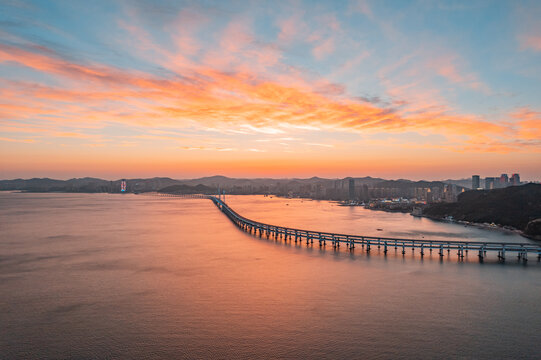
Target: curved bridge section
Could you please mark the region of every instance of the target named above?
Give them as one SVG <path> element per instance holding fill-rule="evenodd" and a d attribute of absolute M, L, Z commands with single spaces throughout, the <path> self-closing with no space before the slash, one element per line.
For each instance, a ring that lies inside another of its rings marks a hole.
<path fill-rule="evenodd" d="M 497 253 L 498 258 L 503 262 L 509 254 L 517 256 L 519 260 L 526 262 L 529 254 L 537 257 L 538 262 L 541 258 L 541 245 L 526 243 L 475 242 L 448 241 L 438 240 L 420 240 L 396 238 L 363 236 L 305 230 L 267 224 L 245 218 L 237 213 L 218 197 L 210 196 L 202 196 L 210 199 L 227 217 L 241 229 L 254 235 L 279 238 L 285 241 L 305 242 L 312 245 L 316 240 L 321 248 L 330 244 L 333 248 L 339 248 L 341 244 L 352 251 L 357 245 L 369 252 L 375 245 L 386 254 L 390 248 L 400 249 L 404 255 L 408 249 L 413 252 L 418 249 L 422 258 L 426 251 L 432 252 L 437 251 L 440 257 L 444 256 L 445 252 L 450 253 L 452 249 L 461 260 L 468 251 L 476 252 L 481 262 L 490 253 Z"/>

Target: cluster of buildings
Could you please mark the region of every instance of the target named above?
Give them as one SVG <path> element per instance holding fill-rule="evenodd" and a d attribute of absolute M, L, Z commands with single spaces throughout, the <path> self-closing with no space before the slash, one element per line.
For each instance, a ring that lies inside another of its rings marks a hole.
<path fill-rule="evenodd" d="M 475 190 L 483 189 L 487 190 L 499 188 L 503 188 L 509 186 L 516 186 L 521 184 L 520 177 L 519 173 L 512 174 L 511 178 L 505 173 L 500 175 L 500 177 L 486 177 L 484 180 L 484 184 L 481 183 L 481 179 L 479 175 L 472 175 L 472 189 Z"/>

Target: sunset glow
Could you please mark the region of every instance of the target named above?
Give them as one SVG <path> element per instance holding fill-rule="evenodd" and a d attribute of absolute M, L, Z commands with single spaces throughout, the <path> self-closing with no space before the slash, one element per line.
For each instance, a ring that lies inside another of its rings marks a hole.
<path fill-rule="evenodd" d="M 541 5 L 537 2 L 443 2 L 298 1 L 282 2 L 180 2 L 34 2 L 6 2 L 0 15 L 0 174 L 1 178 L 98 176 L 111 179 L 142 176 L 196 177 L 217 174 L 248 177 L 373 176 L 435 179 L 520 172 L 524 179 L 539 180 L 541 174 Z"/>

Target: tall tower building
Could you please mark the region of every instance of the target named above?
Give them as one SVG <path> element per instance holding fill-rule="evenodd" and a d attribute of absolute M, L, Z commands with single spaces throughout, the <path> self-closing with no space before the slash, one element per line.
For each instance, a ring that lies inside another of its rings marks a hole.
<path fill-rule="evenodd" d="M 506 174 L 501 174 L 500 179 L 500 187 L 504 187 L 508 186 L 509 180 L 508 175 Z"/>
<path fill-rule="evenodd" d="M 520 177 L 518 173 L 516 173 L 512 175 L 511 180 L 511 185 L 515 186 L 520 185 Z"/>
<path fill-rule="evenodd" d="M 480 176 L 478 175 L 473 175 L 472 178 L 472 189 L 474 190 L 478 190 L 476 189 L 480 188 Z"/>
<path fill-rule="evenodd" d="M 350 178 L 349 181 L 349 199 L 351 200 L 355 199 L 355 180 L 352 178 Z"/>

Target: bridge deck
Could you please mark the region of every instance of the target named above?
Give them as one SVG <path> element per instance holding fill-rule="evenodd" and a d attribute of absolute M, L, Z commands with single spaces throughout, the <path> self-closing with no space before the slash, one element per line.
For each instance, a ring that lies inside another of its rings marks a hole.
<path fill-rule="evenodd" d="M 541 245 L 529 243 L 511 243 L 468 241 L 424 240 L 356 235 L 315 231 L 272 225 L 252 220 L 244 217 L 237 213 L 222 200 L 213 196 L 206 196 L 240 228 L 255 235 L 279 238 L 287 240 L 304 241 L 308 244 L 313 244 L 316 240 L 322 246 L 326 246 L 328 241 L 335 248 L 344 243 L 348 249 L 354 249 L 357 244 L 369 251 L 372 246 L 383 247 L 385 254 L 389 248 L 401 249 L 404 255 L 407 249 L 420 249 L 420 256 L 424 255 L 425 250 L 432 251 L 437 250 L 440 256 L 444 257 L 444 251 L 456 251 L 459 257 L 464 257 L 464 253 L 470 251 L 477 251 L 481 261 L 490 252 L 497 252 L 499 259 L 503 261 L 506 257 L 506 253 L 515 253 L 520 260 L 527 261 L 529 253 L 537 255 L 538 262 L 541 258 Z"/>

